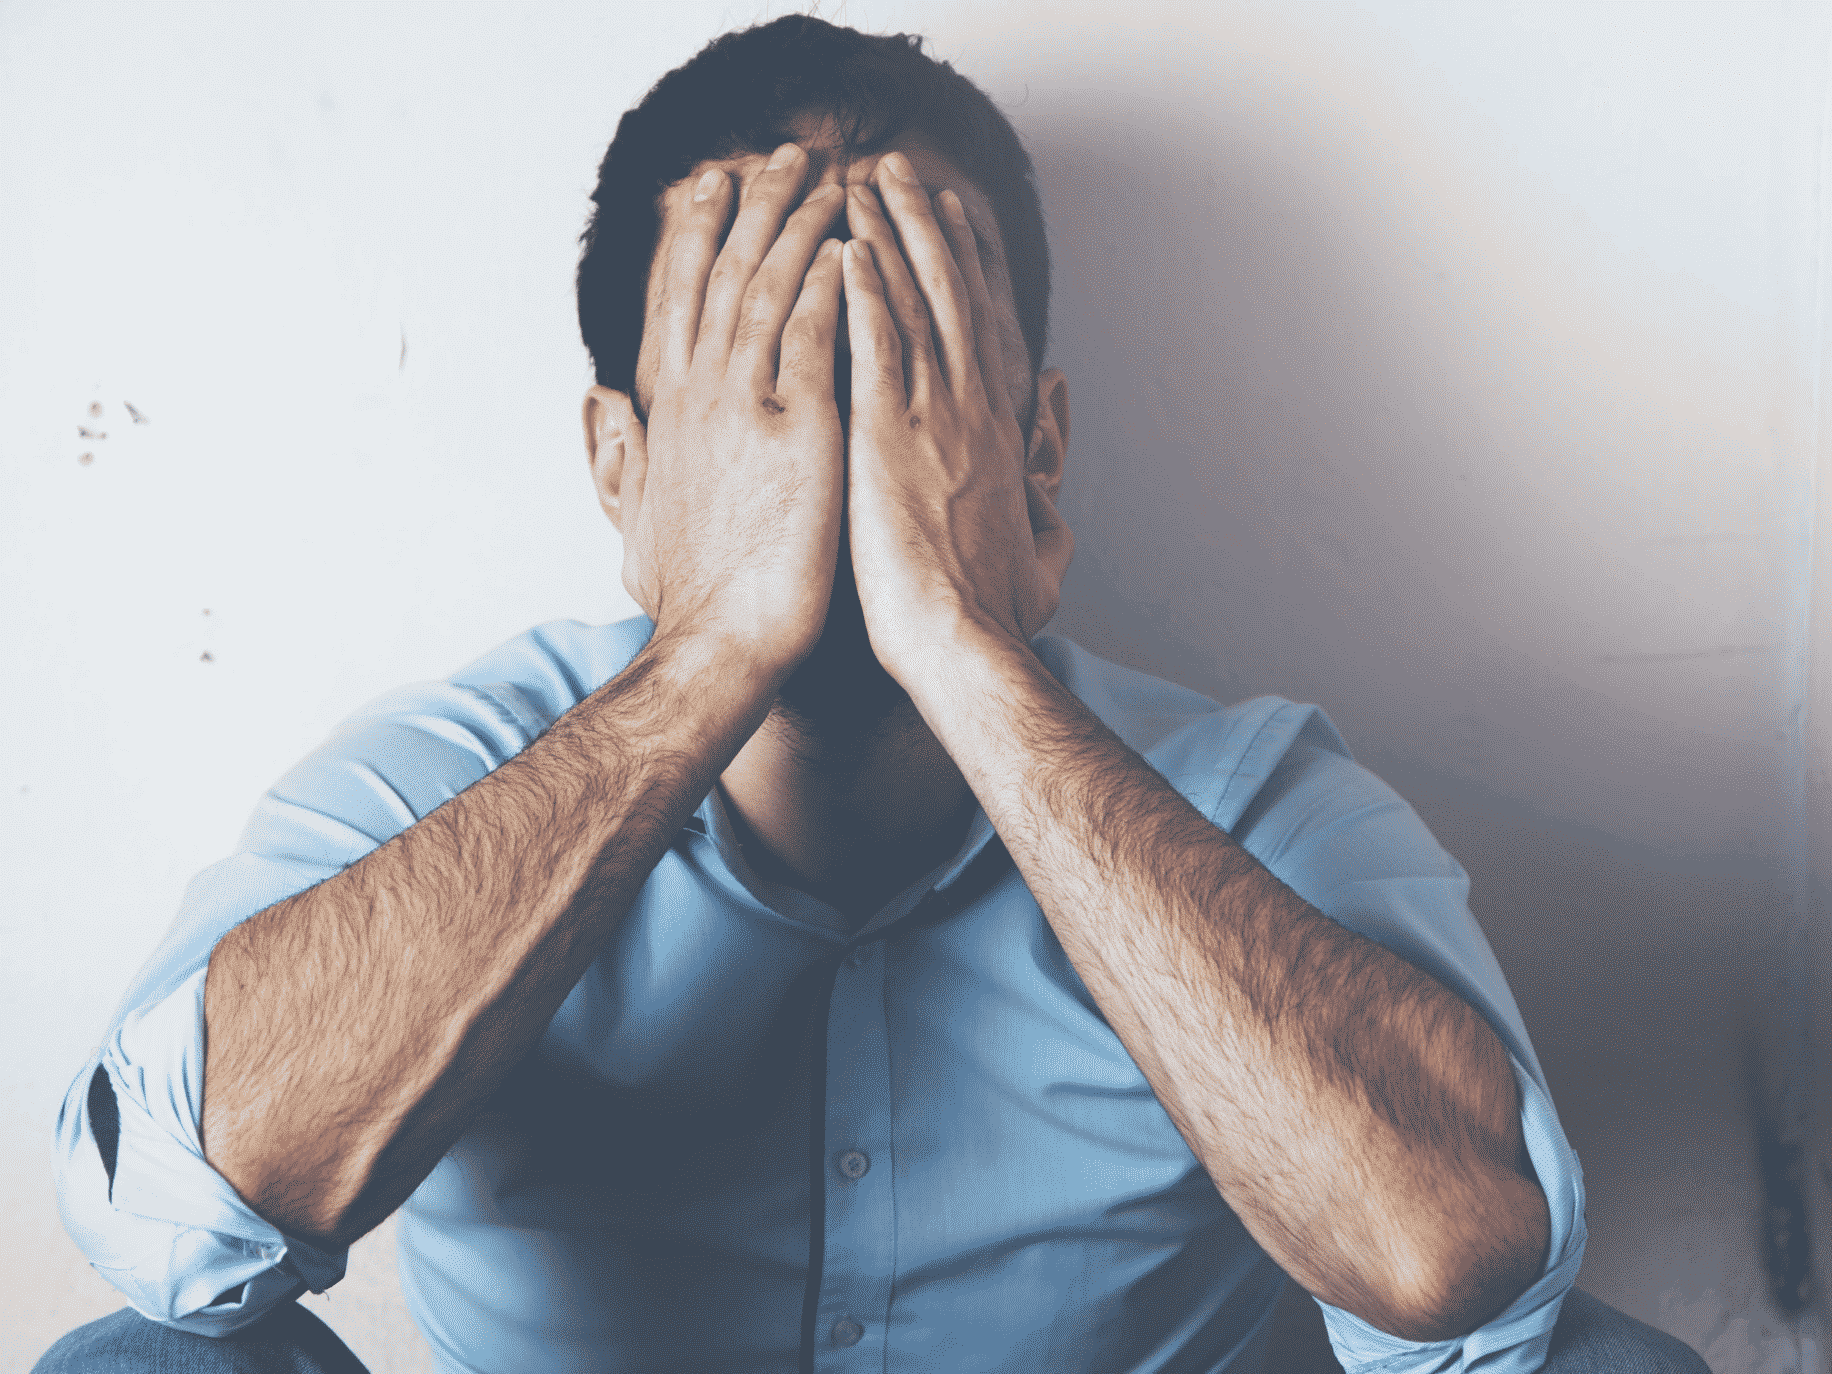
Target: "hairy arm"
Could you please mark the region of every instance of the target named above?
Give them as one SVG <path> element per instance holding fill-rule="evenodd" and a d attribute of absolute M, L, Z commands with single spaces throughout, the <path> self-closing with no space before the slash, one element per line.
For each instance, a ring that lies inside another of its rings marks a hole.
<path fill-rule="evenodd" d="M 1264 1249 L 1312 1294 L 1406 1340 L 1444 1340 L 1471 1331 L 1526 1290 L 1545 1262 L 1551 1219 L 1540 1187 L 1523 1172 L 1518 1090 L 1505 1049 L 1477 1012 L 1427 974 L 1312 909 L 1192 806 L 1053 678 L 1028 645 L 1054 612 L 1074 541 L 1053 507 L 1067 439 L 1066 382 L 1045 372 L 1031 438 L 1018 433 L 989 292 L 964 204 L 952 189 L 931 200 L 895 152 L 878 164 L 875 195 L 854 192 L 845 268 L 853 372 L 849 494 L 852 556 L 873 648 L 967 779 L 1098 1005 L 1222 1194 Z"/>
<path fill-rule="evenodd" d="M 716 642 L 653 640 L 628 669 L 570 712 L 526 750 L 339 875 L 253 916 L 226 934 L 211 954 L 205 986 L 206 1072 L 202 1134 L 207 1159 L 256 1211 L 292 1233 L 340 1248 L 379 1223 L 415 1189 L 535 1040 L 614 930 L 664 849 L 765 713 L 774 685 Z"/>
<path fill-rule="evenodd" d="M 787 144 L 745 190 L 733 221 L 730 177 L 718 167 L 665 193 L 668 215 L 644 337 L 657 356 L 651 421 L 644 425 L 627 395 L 595 387 L 587 400 L 588 445 L 600 498 L 624 535 L 624 583 L 657 627 L 637 660 L 510 761 L 336 877 L 248 919 L 217 943 L 206 973 L 205 1157 L 255 1210 L 293 1234 L 340 1247 L 377 1224 L 412 1192 L 536 1038 L 612 934 L 670 840 L 763 719 L 780 685 L 817 639 L 825 619 L 838 543 L 842 443 L 832 373 L 840 294 L 838 244 L 821 245 L 841 201 L 833 187 L 802 195 L 808 160 Z"/>
<path fill-rule="evenodd" d="M 1227 1201 L 1270 1255 L 1312 1294 L 1406 1340 L 1439 1340 L 1467 1333 L 1500 1311 L 1538 1276 L 1547 1250 L 1549 1214 L 1538 1185 L 1523 1173 L 1518 1091 L 1506 1051 L 1480 1014 L 1425 972 L 1317 912 L 1203 816 L 1057 682 L 1025 645 L 992 636 L 967 636 L 917 702 L 978 795 L 1090 992 Z"/>

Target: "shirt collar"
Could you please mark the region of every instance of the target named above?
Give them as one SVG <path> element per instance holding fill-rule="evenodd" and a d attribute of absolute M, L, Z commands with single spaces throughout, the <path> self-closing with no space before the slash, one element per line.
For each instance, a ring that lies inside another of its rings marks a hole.
<path fill-rule="evenodd" d="M 758 876 L 744 855 L 735 828 L 717 787 L 713 788 L 684 828 L 709 844 L 723 866 L 757 903 L 796 923 L 825 930 L 856 943 L 873 939 L 926 904 L 940 900 L 952 906 L 952 889 L 997 836 L 982 808 L 975 809 L 963 841 L 956 853 L 903 889 L 853 932 L 843 914 L 814 896 Z"/>

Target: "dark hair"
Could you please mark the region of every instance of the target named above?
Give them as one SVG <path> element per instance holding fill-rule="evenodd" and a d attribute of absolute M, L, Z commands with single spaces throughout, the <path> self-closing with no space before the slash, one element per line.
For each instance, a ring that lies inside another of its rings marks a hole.
<path fill-rule="evenodd" d="M 918 35 L 872 36 L 806 16 L 790 16 L 716 38 L 689 61 L 660 79 L 639 104 L 624 114 L 601 165 L 576 279 L 580 329 L 599 384 L 631 394 L 644 321 L 647 277 L 657 241 L 659 194 L 703 161 L 770 150 L 794 138 L 791 122 L 801 114 L 833 115 L 847 155 L 869 154 L 906 132 L 921 133 L 988 197 L 1002 236 L 1018 317 L 1034 372 L 1041 369 L 1048 336 L 1049 251 L 1031 161 L 1011 124 L 984 92 L 946 63 L 928 57 Z"/>

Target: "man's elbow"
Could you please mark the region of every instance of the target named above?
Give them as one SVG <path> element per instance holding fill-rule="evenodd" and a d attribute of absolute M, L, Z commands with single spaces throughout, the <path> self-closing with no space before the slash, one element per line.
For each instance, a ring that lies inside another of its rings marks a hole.
<path fill-rule="evenodd" d="M 1536 1281 L 1544 1269 L 1549 1244 L 1550 1214 L 1544 1194 L 1536 1182 L 1510 1172 L 1493 1207 L 1462 1243 L 1440 1247 L 1421 1282 L 1414 1285 L 1407 1301 L 1397 1305 L 1389 1331 L 1410 1341 L 1433 1342 L 1457 1339 L 1470 1334 L 1500 1314 Z"/>

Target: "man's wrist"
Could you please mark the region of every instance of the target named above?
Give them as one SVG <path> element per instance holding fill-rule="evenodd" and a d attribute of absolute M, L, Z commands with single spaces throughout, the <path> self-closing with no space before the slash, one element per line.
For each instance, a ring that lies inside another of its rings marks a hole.
<path fill-rule="evenodd" d="M 762 722 L 794 664 L 761 652 L 747 639 L 712 631 L 683 631 L 658 627 L 630 665 L 604 688 L 605 695 L 627 698 L 631 690 L 643 694 L 646 714 L 676 726 L 688 723 L 715 755 L 734 754 Z"/>
<path fill-rule="evenodd" d="M 1027 643 L 1016 634 L 987 617 L 965 614 L 936 623 L 913 642 L 920 647 L 906 652 L 895 675 L 924 718 L 946 746 L 950 717 L 963 710 L 977 713 L 988 703 L 1005 699 L 1004 686 L 1048 672 Z"/>
<path fill-rule="evenodd" d="M 714 676 L 741 693 L 747 690 L 760 694 L 773 692 L 795 667 L 794 658 L 781 652 L 779 647 L 762 643 L 754 636 L 737 634 L 715 629 L 657 626 L 639 656 L 653 661 L 660 672 L 673 679 L 701 686 Z"/>

